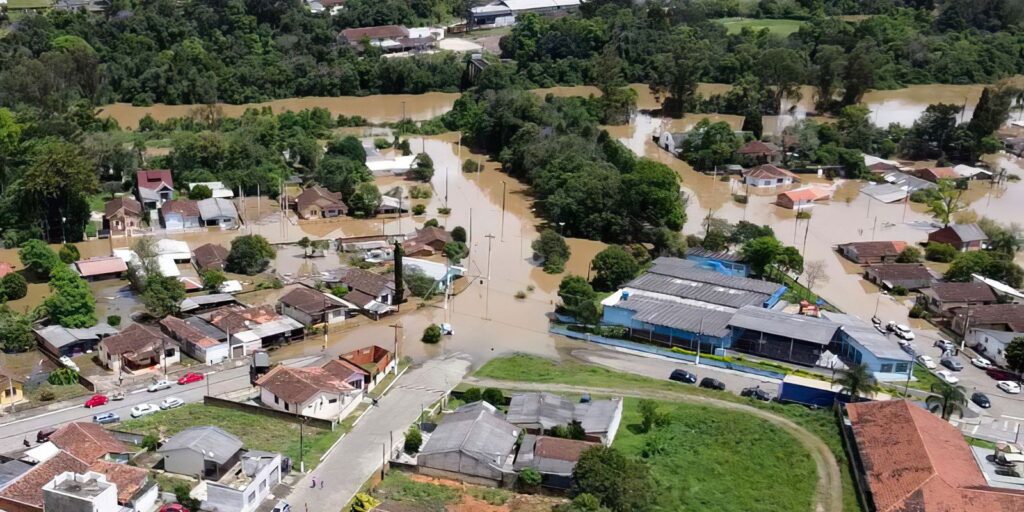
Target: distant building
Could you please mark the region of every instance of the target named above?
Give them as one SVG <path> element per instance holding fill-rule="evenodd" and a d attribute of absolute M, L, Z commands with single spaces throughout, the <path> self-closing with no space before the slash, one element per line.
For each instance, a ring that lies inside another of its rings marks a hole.
<path fill-rule="evenodd" d="M 245 308 L 233 307 L 222 307 L 201 316 L 211 324 L 227 333 L 232 358 L 247 355 L 258 349 L 267 348 L 301 339 L 305 336 L 305 326 L 288 316 L 278 314 L 273 305 Z"/>
<path fill-rule="evenodd" d="M 475 402 L 462 406 L 444 417 L 426 441 L 417 457 L 417 465 L 420 473 L 439 477 L 500 486 L 504 483 L 511 483 L 514 478 L 513 464 L 515 446 L 521 430 L 503 419 L 502 413 L 486 402 Z"/>
<path fill-rule="evenodd" d="M 105 323 L 99 323 L 91 328 L 68 328 L 58 325 L 47 326 L 33 330 L 41 348 L 47 352 L 57 357 L 66 356 L 72 357 L 95 350 L 102 339 L 119 333 L 118 330 Z"/>
<path fill-rule="evenodd" d="M 951 330 L 957 334 L 963 336 L 968 328 L 989 329 L 997 331 L 1024 332 L 1024 304 L 991 304 L 959 308 L 954 310 L 950 325 Z"/>
<path fill-rule="evenodd" d="M 784 192 L 777 195 L 776 204 L 781 207 L 799 211 L 813 207 L 815 203 L 831 199 L 831 191 L 815 186 L 810 186 Z"/>
<path fill-rule="evenodd" d="M 845 406 L 845 421 L 840 422 L 845 443 L 852 455 L 853 476 L 862 494 L 865 509 L 872 512 L 878 511 L 963 512 L 974 511 L 997 512 L 1017 512 L 1024 509 L 1024 492 L 990 486 L 962 432 L 942 418 L 907 400 L 856 402 Z"/>
<path fill-rule="evenodd" d="M 112 235 L 120 235 L 142 226 L 143 213 L 143 207 L 141 203 L 129 197 L 121 196 L 106 202 L 104 208 L 103 229 L 109 230 Z"/>
<path fill-rule="evenodd" d="M 858 264 L 865 265 L 887 263 L 895 263 L 898 256 L 907 247 L 907 243 L 902 241 L 865 241 L 861 242 L 853 242 L 839 245 L 838 249 L 841 254 L 848 259 Z"/>
<path fill-rule="evenodd" d="M 342 299 L 359 307 L 367 316 L 377 319 L 382 315 L 395 311 L 393 304 L 395 289 L 393 279 L 379 274 L 356 268 L 347 268 L 330 278 L 348 287 L 349 291 Z"/>
<path fill-rule="evenodd" d="M 934 282 L 930 287 L 920 290 L 926 301 L 928 310 L 934 314 L 945 316 L 949 314 L 952 309 L 962 307 L 993 304 L 997 302 L 997 298 L 988 285 L 978 282 L 961 283 L 957 282 Z"/>
<path fill-rule="evenodd" d="M 441 253 L 443 249 L 444 245 L 453 241 L 450 233 L 444 229 L 439 227 L 424 227 L 415 230 L 413 234 L 409 235 L 403 243 L 403 251 L 406 256 L 429 256 Z"/>
<path fill-rule="evenodd" d="M 939 182 L 941 180 L 954 180 L 960 178 L 960 175 L 951 167 L 931 167 L 917 170 L 915 174 L 920 178 L 935 183 Z"/>
<path fill-rule="evenodd" d="M 468 19 L 469 25 L 475 28 L 488 28 L 515 25 L 517 16 L 527 13 L 534 13 L 542 15 L 562 15 L 574 12 L 578 10 L 581 0 L 497 0 L 487 4 L 470 8 Z"/>
<path fill-rule="evenodd" d="M 348 207 L 343 201 L 340 193 L 331 192 L 324 188 L 319 186 L 313 186 L 303 190 L 295 200 L 298 215 L 303 219 L 331 218 L 343 215 L 348 212 Z"/>
<path fill-rule="evenodd" d="M 581 425 L 589 441 L 611 445 L 621 422 L 622 410 L 622 398 L 616 398 L 583 402 L 574 402 L 561 396 L 544 392 L 513 393 L 508 409 L 506 421 L 533 434 L 541 435 L 558 426 L 566 426 L 574 422 Z"/>
<path fill-rule="evenodd" d="M 657 145 L 663 149 L 677 156 L 683 143 L 689 137 L 689 132 L 675 132 L 663 131 L 657 138 Z"/>
<path fill-rule="evenodd" d="M 741 147 L 737 152 L 738 155 L 758 164 L 777 164 L 781 162 L 782 152 L 781 148 L 771 143 L 758 140 L 752 140 Z"/>
<path fill-rule="evenodd" d="M 141 170 L 136 173 L 137 181 L 137 189 L 139 200 L 146 208 L 155 209 L 161 207 L 163 203 L 172 199 L 174 191 L 172 175 L 170 170 Z"/>
<path fill-rule="evenodd" d="M 227 334 L 198 317 L 193 317 L 185 320 L 172 316 L 167 316 L 160 322 L 163 332 L 180 343 L 183 351 L 193 358 L 205 364 L 216 364 L 230 358 L 230 348 L 227 342 Z"/>
<path fill-rule="evenodd" d="M 865 267 L 865 278 L 882 288 L 891 290 L 895 287 L 900 286 L 908 290 L 916 290 L 930 286 L 935 277 L 925 265 L 918 263 L 894 263 L 888 264 L 869 265 Z"/>
<path fill-rule="evenodd" d="M 211 243 L 207 243 L 198 247 L 193 250 L 193 262 L 198 271 L 213 270 L 223 270 L 229 253 L 228 249 L 221 245 Z"/>
<path fill-rule="evenodd" d="M 751 186 L 764 188 L 791 185 L 797 180 L 796 175 L 785 169 L 769 164 L 764 164 L 748 169 L 746 169 L 742 172 L 744 183 Z"/>
<path fill-rule="evenodd" d="M 240 459 L 243 443 L 235 436 L 218 427 L 210 426 L 195 426 L 183 430 L 168 439 L 157 451 L 163 458 L 164 467 L 167 472 L 210 480 L 217 480 L 224 476 Z"/>
<path fill-rule="evenodd" d="M 348 312 L 358 307 L 332 295 L 324 293 L 302 285 L 297 285 L 279 299 L 278 303 L 281 313 L 294 319 L 308 327 L 321 324 L 334 324 L 343 322 L 349 316 Z"/>
<path fill-rule="evenodd" d="M 952 246 L 961 252 L 979 250 L 986 248 L 989 238 L 977 224 L 951 224 L 928 234 L 928 242 L 944 243 Z"/>
<path fill-rule="evenodd" d="M 120 375 L 124 367 L 133 371 L 158 366 L 175 364 L 180 361 L 180 351 L 176 342 L 155 329 L 135 323 L 128 326 L 117 334 L 106 338 L 98 343 L 98 356 L 101 363 L 116 374 Z"/>
<path fill-rule="evenodd" d="M 84 279 L 88 281 L 95 281 L 109 279 L 124 279 L 128 269 L 125 261 L 119 257 L 115 256 L 107 256 L 105 257 L 97 257 L 76 261 L 74 267 L 77 273 Z"/>
<path fill-rule="evenodd" d="M 176 230 L 196 228 L 201 226 L 200 210 L 196 201 L 187 199 L 165 201 L 160 208 L 161 216 L 163 220 L 164 227 L 169 230 Z"/>
<path fill-rule="evenodd" d="M 224 185 L 224 183 L 217 181 L 219 182 L 203 182 L 187 183 L 190 191 L 195 187 L 201 185 L 208 187 L 211 191 L 212 195 L 211 197 L 216 198 L 230 199 L 234 197 L 234 192 L 229 188 Z"/>
<path fill-rule="evenodd" d="M 749 274 L 749 266 L 740 254 L 736 253 L 708 251 L 699 247 L 687 248 L 686 259 L 697 263 L 703 267 L 720 272 L 727 275 L 742 277 L 747 277 Z"/>
<path fill-rule="evenodd" d="M 23 388 L 25 379 L 9 369 L 0 367 L 0 411 L 12 404 L 20 402 L 24 400 L 24 393 Z"/>

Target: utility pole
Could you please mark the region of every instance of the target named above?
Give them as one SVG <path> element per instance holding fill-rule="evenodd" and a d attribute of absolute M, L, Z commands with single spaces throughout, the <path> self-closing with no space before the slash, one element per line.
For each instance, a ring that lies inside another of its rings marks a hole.
<path fill-rule="evenodd" d="M 502 181 L 502 198 L 501 205 L 502 203 L 501 227 L 500 226 L 501 232 L 500 234 L 502 242 L 503 240 L 504 227 L 506 204 L 506 185 L 507 185 L 506 181 Z"/>
<path fill-rule="evenodd" d="M 488 241 L 488 247 L 487 270 L 487 283 L 485 301 L 485 312 L 484 319 L 489 321 L 489 292 L 491 279 L 490 275 L 491 257 L 491 243 L 494 237 L 491 233 L 487 235 Z"/>
<path fill-rule="evenodd" d="M 877 226 L 877 216 L 875 216 L 873 224 L 872 233 L 872 241 L 876 240 L 875 239 L 876 230 Z"/>
<path fill-rule="evenodd" d="M 397 376 L 397 372 L 399 357 L 399 337 L 398 333 L 402 326 L 403 325 L 399 322 L 394 323 L 389 326 L 394 329 L 394 356 L 396 364 L 395 365 L 395 373 Z"/>
<path fill-rule="evenodd" d="M 305 420 L 303 419 L 300 423 L 300 450 L 299 454 L 300 460 L 300 472 L 304 474 L 304 446 L 303 448 L 304 440 L 304 428 Z"/>
<path fill-rule="evenodd" d="M 806 220 L 805 227 L 805 233 L 803 241 L 802 253 L 806 258 L 806 247 L 809 230 L 809 226 L 811 218 L 812 217 L 808 217 Z"/>
<path fill-rule="evenodd" d="M 448 171 L 449 169 L 447 165 L 445 168 L 445 207 L 448 207 L 448 188 L 449 176 Z"/>

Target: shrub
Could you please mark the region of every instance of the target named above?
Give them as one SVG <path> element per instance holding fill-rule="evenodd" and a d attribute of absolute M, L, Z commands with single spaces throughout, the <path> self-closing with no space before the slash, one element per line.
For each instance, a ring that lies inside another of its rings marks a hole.
<path fill-rule="evenodd" d="M 798 219 L 810 219 L 812 215 L 810 211 L 802 210 L 797 212 L 796 217 Z"/>
<path fill-rule="evenodd" d="M 897 263 L 920 263 L 923 256 L 922 252 L 918 247 L 908 246 L 902 251 L 901 251 L 896 260 Z"/>
<path fill-rule="evenodd" d="M 190 495 L 191 487 L 186 483 L 180 483 L 175 485 L 173 490 L 176 500 L 184 507 L 190 510 L 198 510 L 201 505 L 200 501 L 191 497 Z"/>
<path fill-rule="evenodd" d="M 389 148 L 393 145 L 388 139 L 384 138 L 374 138 L 374 146 L 378 149 L 382 149 Z"/>
<path fill-rule="evenodd" d="M 925 258 L 931 261 L 946 263 L 953 261 L 957 254 L 957 250 L 952 246 L 948 244 L 933 242 L 927 244 L 925 251 Z"/>
<path fill-rule="evenodd" d="M 486 388 L 481 395 L 481 399 L 497 407 L 504 405 L 504 396 L 501 390 L 494 388 Z"/>
<path fill-rule="evenodd" d="M 527 489 L 534 488 L 540 484 L 543 476 L 535 469 L 531 467 L 527 467 L 519 473 L 518 481 Z"/>
<path fill-rule="evenodd" d="M 464 392 L 462 398 L 464 402 L 470 403 L 482 400 L 482 393 L 480 389 L 476 387 L 471 387 Z"/>
<path fill-rule="evenodd" d="M 441 215 L 448 215 L 452 212 L 450 207 L 439 207 L 438 209 L 437 207 L 437 212 Z"/>
<path fill-rule="evenodd" d="M 412 426 L 405 436 L 404 445 L 404 451 L 410 454 L 414 454 L 418 452 L 422 444 L 422 435 L 419 429 L 415 426 Z"/>
<path fill-rule="evenodd" d="M 436 324 L 432 324 L 424 330 L 421 341 L 425 343 L 434 344 L 438 343 L 441 339 L 442 334 L 440 327 Z"/>
<path fill-rule="evenodd" d="M 71 385 L 78 383 L 78 372 L 70 368 L 62 367 L 51 372 L 46 381 L 52 385 L 58 386 Z"/>
<path fill-rule="evenodd" d="M 24 277 L 20 273 L 12 272 L 0 279 L 0 288 L 4 297 L 8 300 L 17 300 L 23 298 L 27 295 L 27 283 Z"/>
<path fill-rule="evenodd" d="M 461 226 L 456 226 L 451 231 L 452 240 L 456 242 L 467 243 L 467 234 L 466 229 Z"/>
<path fill-rule="evenodd" d="M 414 199 L 428 199 L 432 196 L 432 192 L 429 186 L 424 186 L 419 185 L 413 186 L 410 190 L 410 197 Z"/>
<path fill-rule="evenodd" d="M 910 292 L 903 285 L 897 285 L 892 287 L 890 291 L 893 295 L 900 296 L 905 296 Z"/>
<path fill-rule="evenodd" d="M 527 296 L 526 292 L 522 290 L 518 290 L 514 295 L 516 299 L 520 299 L 521 300 L 526 298 Z"/>
<path fill-rule="evenodd" d="M 109 325 L 113 327 L 119 326 L 121 323 L 121 317 L 118 315 L 109 315 L 106 320 L 108 325 Z"/>
<path fill-rule="evenodd" d="M 480 172 L 482 169 L 482 165 L 478 161 L 474 160 L 467 160 L 463 163 L 462 168 L 462 172 Z"/>
<path fill-rule="evenodd" d="M 924 308 L 918 305 L 914 305 L 911 309 L 909 313 L 909 318 L 922 319 L 926 319 L 930 317 L 930 313 Z"/>
<path fill-rule="evenodd" d="M 159 443 L 159 439 L 156 435 L 152 434 L 148 434 L 144 436 L 141 442 L 141 447 L 148 451 L 156 451 L 158 447 Z"/>
<path fill-rule="evenodd" d="M 412 211 L 413 215 L 423 215 L 426 211 L 426 206 L 422 204 L 417 204 L 412 207 Z"/>
<path fill-rule="evenodd" d="M 439 227 L 439 223 L 437 219 L 430 219 L 425 222 L 424 222 L 423 226 L 424 228 L 429 227 Z"/>
<path fill-rule="evenodd" d="M 53 401 L 56 397 L 53 391 L 47 389 L 40 392 L 38 399 L 43 402 Z"/>
<path fill-rule="evenodd" d="M 740 204 L 747 204 L 749 200 L 748 195 L 734 194 L 732 195 L 734 201 Z"/>

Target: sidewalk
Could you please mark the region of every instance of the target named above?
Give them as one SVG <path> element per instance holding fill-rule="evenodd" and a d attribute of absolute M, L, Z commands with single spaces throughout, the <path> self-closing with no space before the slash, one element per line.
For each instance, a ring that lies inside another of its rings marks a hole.
<path fill-rule="evenodd" d="M 457 353 L 428 361 L 420 367 L 409 370 L 374 407 L 369 410 L 360 421 L 338 444 L 318 467 L 299 480 L 285 499 L 297 512 L 338 512 L 381 466 L 389 445 L 393 446 L 403 442 L 405 431 L 418 417 L 422 408 L 430 406 L 459 383 L 470 369 L 471 361 L 466 354 Z M 319 482 L 316 488 L 311 487 L 313 476 Z M 322 489 L 319 481 L 324 482 Z"/>

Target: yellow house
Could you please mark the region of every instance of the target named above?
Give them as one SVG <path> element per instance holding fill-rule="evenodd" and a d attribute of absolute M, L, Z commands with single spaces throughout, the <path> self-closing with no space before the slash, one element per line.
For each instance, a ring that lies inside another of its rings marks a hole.
<path fill-rule="evenodd" d="M 17 376 L 3 369 L 0 369 L 0 410 L 8 405 L 19 402 L 24 400 L 23 387 L 23 381 Z"/>

